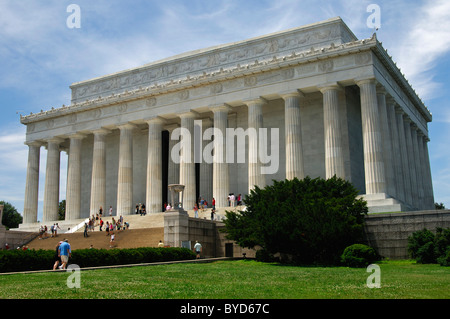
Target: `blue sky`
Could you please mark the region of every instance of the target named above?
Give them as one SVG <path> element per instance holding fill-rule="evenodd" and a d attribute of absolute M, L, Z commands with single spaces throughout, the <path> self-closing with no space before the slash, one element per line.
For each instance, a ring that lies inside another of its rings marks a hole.
<path fill-rule="evenodd" d="M 450 111 L 448 107 L 450 75 L 450 0 L 430 0 L 418 1 L 396 0 L 385 1 L 343 0 L 318 1 L 306 0 L 220 0 L 167 0 L 163 1 L 77 0 L 0 0 L 0 199 L 10 202 L 22 213 L 23 207 L 28 149 L 25 145 L 25 126 L 20 124 L 19 115 L 33 113 L 70 104 L 70 85 L 76 82 L 138 66 L 183 52 L 241 40 L 340 16 L 359 39 L 369 38 L 374 30 L 367 27 L 367 7 L 373 3 L 381 7 L 381 27 L 376 34 L 433 115 L 433 122 L 429 124 L 430 139 L 429 148 L 434 187 L 435 201 L 450 207 L 450 146 Z M 81 28 L 68 29 L 66 21 L 70 14 L 66 9 L 70 4 L 78 4 L 81 10 Z M 41 147 L 39 203 L 39 218 L 41 217 L 44 188 L 46 151 Z M 65 181 L 68 156 L 63 152 L 61 166 L 61 199 L 65 198 Z"/>

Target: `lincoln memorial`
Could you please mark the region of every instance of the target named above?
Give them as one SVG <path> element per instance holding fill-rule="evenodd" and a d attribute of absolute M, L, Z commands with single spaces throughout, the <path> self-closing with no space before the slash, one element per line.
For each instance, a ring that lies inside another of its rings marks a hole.
<path fill-rule="evenodd" d="M 67 152 L 66 220 L 78 220 L 97 213 L 102 206 L 105 216 L 111 206 L 115 215 L 133 215 L 136 203 L 144 203 L 148 214 L 162 212 L 164 203 L 169 203 L 168 184 L 184 184 L 183 207 L 189 211 L 201 197 L 220 208 L 228 206 L 227 196 L 231 193 L 246 195 L 256 185 L 263 188 L 274 180 L 310 177 L 330 178 L 335 175 L 353 183 L 368 203 L 370 213 L 435 209 L 428 151 L 428 124 L 433 117 L 376 36 L 359 40 L 339 17 L 328 20 L 243 41 L 192 51 L 131 69 L 71 84 L 71 103 L 21 117 L 21 123 L 27 126 L 26 143 L 29 147 L 23 219 L 24 224 L 37 223 L 38 193 L 43 192 L 43 222 L 57 221 L 60 186 L 60 152 Z M 237 134 L 232 140 L 206 134 L 210 128 L 225 135 L 227 129 L 246 133 L 244 137 Z M 39 176 L 40 150 L 47 149 L 45 176 Z M 45 178 L 45 189 L 39 190 L 39 178 Z"/>

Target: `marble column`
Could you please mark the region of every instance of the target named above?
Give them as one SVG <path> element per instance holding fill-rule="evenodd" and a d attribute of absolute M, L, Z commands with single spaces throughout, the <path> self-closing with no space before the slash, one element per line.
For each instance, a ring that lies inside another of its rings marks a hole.
<path fill-rule="evenodd" d="M 179 137 L 175 140 L 172 139 L 172 132 L 179 127 L 175 124 L 168 126 L 164 127 L 169 131 L 169 157 L 168 162 L 169 160 L 168 167 L 168 185 L 175 184 L 179 184 L 180 172 L 180 166 L 179 162 L 180 160 L 179 151 L 174 150 L 174 148 L 179 142 Z M 169 196 L 168 197 L 168 202 L 171 206 L 175 204 L 171 202 L 170 191 L 168 191 Z M 178 202 L 179 198 L 174 199 Z"/>
<path fill-rule="evenodd" d="M 27 173 L 26 180 L 25 195 L 23 217 L 23 223 L 37 223 L 38 203 L 39 179 L 40 155 L 40 150 L 41 144 L 37 142 L 31 142 L 27 144 L 29 148 L 28 156 Z"/>
<path fill-rule="evenodd" d="M 394 169 L 392 151 L 392 140 L 389 126 L 389 122 L 387 112 L 386 97 L 386 93 L 385 88 L 381 87 L 377 89 L 377 98 L 378 106 L 380 117 L 380 124 L 382 144 L 382 148 L 384 163 L 386 178 L 386 186 L 387 192 L 391 197 L 397 198 L 396 186 L 396 182 L 394 176 Z"/>
<path fill-rule="evenodd" d="M 422 168 L 423 162 L 421 161 L 421 157 L 419 149 L 418 140 L 418 127 L 414 122 L 411 126 L 411 134 L 413 149 L 414 156 L 415 160 L 414 162 L 415 164 L 414 171 L 416 175 L 417 187 L 417 194 L 418 192 L 416 208 L 419 210 L 423 209 L 424 197 L 423 181 L 422 172 Z"/>
<path fill-rule="evenodd" d="M 402 166 L 402 158 L 400 152 L 400 140 L 398 131 L 396 115 L 395 106 L 395 101 L 392 97 L 388 97 L 386 100 L 387 115 L 388 119 L 391 137 L 392 157 L 393 164 L 395 177 L 396 189 L 397 198 L 402 201 L 405 201 L 405 189 L 403 173 Z"/>
<path fill-rule="evenodd" d="M 409 165 L 408 156 L 407 145 L 404 127 L 404 113 L 400 106 L 396 106 L 396 111 L 397 123 L 399 138 L 400 146 L 399 151 L 401 159 L 402 164 L 403 182 L 404 180 L 405 202 L 406 204 L 411 205 L 412 201 L 412 195 L 411 180 L 409 172 Z"/>
<path fill-rule="evenodd" d="M 91 187 L 90 210 L 90 215 L 98 213 L 101 207 L 103 210 L 103 216 L 108 216 L 105 214 L 109 211 L 106 206 L 106 136 L 111 131 L 104 129 L 93 131 L 94 137 L 93 155 L 92 168 Z"/>
<path fill-rule="evenodd" d="M 337 84 L 324 85 L 319 88 L 323 95 L 324 126 L 325 150 L 325 160 L 326 178 L 328 179 L 334 176 L 345 179 L 345 171 L 343 153 L 342 138 L 339 107 L 339 98 L 338 94 L 341 87 Z"/>
<path fill-rule="evenodd" d="M 47 141 L 47 157 L 46 170 L 45 185 L 44 194 L 43 217 L 43 222 L 54 221 L 58 220 L 59 197 L 60 177 L 60 145 L 63 141 L 63 139 L 57 138 L 52 138 Z"/>
<path fill-rule="evenodd" d="M 203 199 L 207 201 L 209 206 L 211 206 L 211 202 L 213 195 L 213 163 L 206 162 L 203 157 L 200 164 L 200 195 Z M 212 127 L 213 123 L 212 119 L 206 118 L 208 119 L 203 119 L 202 124 L 202 136 L 204 135 L 204 131 Z M 202 139 L 202 150 L 204 150 L 207 145 L 212 142 L 206 139 Z"/>
<path fill-rule="evenodd" d="M 296 177 L 302 180 L 305 176 L 304 172 L 302 142 L 300 106 L 300 100 L 303 95 L 298 92 L 291 92 L 293 93 L 282 94 L 281 96 L 285 102 L 285 130 L 286 156 L 286 179 L 292 179 Z"/>
<path fill-rule="evenodd" d="M 427 136 L 423 136 L 422 146 L 423 150 L 424 158 L 424 165 L 425 187 L 425 203 L 426 209 L 434 209 L 434 195 L 432 182 L 432 178 L 430 162 L 429 156 L 428 145 L 429 139 Z"/>
<path fill-rule="evenodd" d="M 70 137 L 70 144 L 68 160 L 67 187 L 66 185 L 66 212 L 65 219 L 70 220 L 81 219 L 81 152 L 82 140 L 85 136 L 81 134 L 75 134 Z"/>
<path fill-rule="evenodd" d="M 385 170 L 383 158 L 380 121 L 378 116 L 380 116 L 377 102 L 376 81 L 375 79 L 363 79 L 355 82 L 360 87 L 361 109 L 362 128 L 363 138 L 364 158 L 365 178 L 366 194 L 370 194 L 387 193 Z"/>
<path fill-rule="evenodd" d="M 146 211 L 149 213 L 156 213 L 161 212 L 163 208 L 162 205 L 162 126 L 165 122 L 164 119 L 157 117 L 146 121 L 149 127 L 148 140 L 147 172 L 146 204 Z"/>
<path fill-rule="evenodd" d="M 264 137 L 259 134 L 259 129 L 263 127 L 263 113 L 262 109 L 266 102 L 263 98 L 259 98 L 254 100 L 244 102 L 248 105 L 248 127 L 249 131 L 248 150 L 248 183 L 249 193 L 256 185 L 260 188 L 264 188 L 266 183 L 265 180 L 265 175 L 261 174 L 261 166 L 262 166 L 258 152 L 259 148 L 259 142 L 265 143 L 266 142 L 259 140 Z M 254 134 L 249 130 L 254 130 Z"/>
<path fill-rule="evenodd" d="M 223 105 L 212 108 L 214 115 L 214 145 L 213 168 L 213 196 L 216 202 L 216 207 L 224 207 L 228 206 L 228 196 L 230 192 L 229 179 L 229 171 L 228 164 L 226 161 L 226 131 L 228 120 L 228 113 L 231 108 L 227 105 Z"/>
<path fill-rule="evenodd" d="M 416 175 L 415 170 L 416 169 L 414 152 L 412 140 L 411 129 L 411 125 L 412 121 L 408 116 L 404 116 L 404 125 L 406 144 L 407 151 L 408 161 L 409 174 L 411 183 L 411 190 L 412 200 L 410 203 L 413 207 L 413 208 L 417 209 L 418 192 L 418 188 Z"/>
<path fill-rule="evenodd" d="M 194 121 L 197 115 L 191 112 L 180 114 L 181 121 L 180 156 L 180 184 L 185 185 L 183 196 L 183 207 L 186 211 L 193 209 L 196 202 L 196 182 L 195 173 L 194 150 Z"/>
<path fill-rule="evenodd" d="M 128 123 L 128 124 L 119 125 L 120 133 L 119 160 L 117 194 L 117 216 L 133 214 L 134 210 L 133 199 L 133 131 L 135 127 L 134 125 Z"/>

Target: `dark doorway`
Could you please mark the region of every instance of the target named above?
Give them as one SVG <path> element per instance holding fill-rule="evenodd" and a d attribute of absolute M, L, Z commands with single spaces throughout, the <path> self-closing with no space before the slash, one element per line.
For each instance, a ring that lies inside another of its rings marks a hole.
<path fill-rule="evenodd" d="M 232 257 L 230 258 L 234 257 L 233 254 L 233 243 L 226 243 L 225 246 L 225 257 Z"/>
<path fill-rule="evenodd" d="M 162 152 L 161 157 L 162 155 L 162 202 L 163 206 L 161 207 L 161 211 L 164 211 L 164 203 L 166 203 L 168 198 L 168 179 L 169 147 L 169 132 L 167 131 L 162 131 L 162 149 L 161 147 Z"/>
<path fill-rule="evenodd" d="M 195 198 L 197 205 L 199 205 L 198 200 L 200 196 L 200 163 L 195 163 L 195 175 L 196 193 L 196 198 Z"/>

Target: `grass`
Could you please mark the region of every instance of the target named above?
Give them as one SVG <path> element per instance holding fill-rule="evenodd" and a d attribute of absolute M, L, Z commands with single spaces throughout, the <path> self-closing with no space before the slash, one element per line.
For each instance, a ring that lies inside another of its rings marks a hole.
<path fill-rule="evenodd" d="M 239 260 L 235 261 L 218 261 L 211 263 L 189 264 L 178 264 L 81 271 L 81 288 L 68 288 L 67 283 L 70 273 L 65 272 L 4 275 L 0 276 L 0 299 L 176 299 L 350 299 L 450 299 L 450 268 L 437 265 L 424 265 L 409 261 L 396 261 L 380 262 L 381 276 L 381 288 L 368 288 L 366 282 L 369 275 L 365 268 L 329 267 L 299 267 L 262 263 L 250 260 Z"/>

